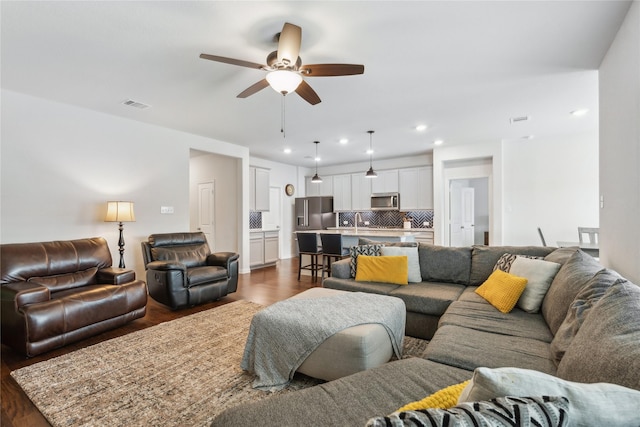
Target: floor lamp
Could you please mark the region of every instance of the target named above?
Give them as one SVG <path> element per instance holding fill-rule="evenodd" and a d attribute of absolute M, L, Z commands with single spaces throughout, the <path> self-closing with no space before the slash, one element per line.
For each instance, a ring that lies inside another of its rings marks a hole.
<path fill-rule="evenodd" d="M 109 201 L 107 204 L 107 212 L 105 218 L 105 222 L 119 222 L 119 238 L 118 242 L 120 257 L 119 268 L 125 268 L 124 255 L 123 257 L 125 244 L 123 234 L 123 222 L 135 222 L 134 206 L 134 202 L 122 201 Z"/>

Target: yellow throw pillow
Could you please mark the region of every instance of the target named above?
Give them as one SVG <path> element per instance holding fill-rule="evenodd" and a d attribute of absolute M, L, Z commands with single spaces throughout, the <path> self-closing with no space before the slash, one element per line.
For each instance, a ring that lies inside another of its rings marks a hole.
<path fill-rule="evenodd" d="M 434 408 L 441 409 L 447 409 L 457 405 L 459 397 L 464 389 L 470 382 L 468 379 L 467 381 L 457 384 L 449 386 L 430 395 L 421 400 L 410 403 L 400 408 L 396 412 L 421 410 L 422 409 L 430 409 Z"/>
<path fill-rule="evenodd" d="M 355 281 L 367 281 L 407 285 L 408 283 L 408 256 L 373 256 L 359 255 L 357 261 L 357 265 Z"/>
<path fill-rule="evenodd" d="M 503 313 L 508 313 L 513 309 L 524 290 L 528 281 L 526 278 L 516 276 L 499 270 L 495 270 L 482 285 L 477 288 L 475 292 L 481 296 L 496 308 Z"/>

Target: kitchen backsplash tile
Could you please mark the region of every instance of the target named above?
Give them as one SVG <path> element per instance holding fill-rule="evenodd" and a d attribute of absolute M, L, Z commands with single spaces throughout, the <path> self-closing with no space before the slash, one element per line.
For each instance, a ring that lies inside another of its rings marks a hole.
<path fill-rule="evenodd" d="M 404 218 L 411 218 L 412 223 L 411 228 L 432 228 L 434 215 L 433 210 L 420 210 L 418 211 L 403 212 L 395 211 L 361 211 L 362 221 L 368 221 L 370 227 L 382 227 L 403 228 Z M 338 221 L 340 226 L 354 226 L 355 212 L 340 212 Z M 343 224 L 345 220 L 349 223 L 347 225 Z M 428 221 L 428 226 L 422 225 Z"/>
<path fill-rule="evenodd" d="M 250 211 L 250 229 L 261 229 L 262 227 L 262 212 L 256 211 Z"/>

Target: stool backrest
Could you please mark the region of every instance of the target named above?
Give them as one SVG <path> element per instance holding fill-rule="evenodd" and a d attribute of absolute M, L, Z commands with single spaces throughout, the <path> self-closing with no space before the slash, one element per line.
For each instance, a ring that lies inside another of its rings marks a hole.
<path fill-rule="evenodd" d="M 296 235 L 297 235 L 298 247 L 300 253 L 315 253 L 319 252 L 317 242 L 317 233 L 297 232 Z"/>
<path fill-rule="evenodd" d="M 321 234 L 320 237 L 321 237 L 322 247 L 323 254 L 341 256 L 343 251 L 342 238 L 342 234 Z"/>

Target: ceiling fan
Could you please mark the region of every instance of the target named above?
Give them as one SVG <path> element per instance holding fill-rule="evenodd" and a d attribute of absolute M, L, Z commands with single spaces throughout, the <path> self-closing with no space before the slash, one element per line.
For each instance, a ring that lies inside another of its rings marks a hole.
<path fill-rule="evenodd" d="M 267 57 L 267 65 L 231 58 L 201 53 L 200 58 L 234 65 L 263 70 L 268 72 L 266 77 L 246 89 L 236 97 L 241 98 L 246 98 L 269 86 L 278 92 L 284 95 L 294 91 L 310 104 L 315 105 L 321 102 L 319 96 L 303 78 L 308 77 L 340 76 L 364 74 L 364 65 L 346 64 L 325 64 L 303 65 L 299 54 L 302 36 L 302 31 L 301 27 L 286 22 L 278 36 L 278 46 L 276 51 L 270 53 Z"/>

